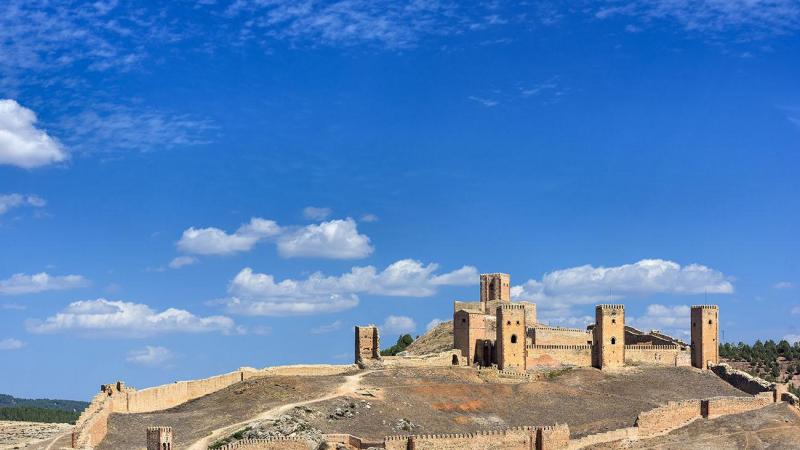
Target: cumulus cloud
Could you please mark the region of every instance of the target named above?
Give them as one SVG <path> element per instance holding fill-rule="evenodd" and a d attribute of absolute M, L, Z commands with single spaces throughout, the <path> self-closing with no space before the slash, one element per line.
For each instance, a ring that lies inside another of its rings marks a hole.
<path fill-rule="evenodd" d="M 374 250 L 367 236 L 359 233 L 356 222 L 350 218 L 342 220 L 335 220 L 309 225 L 293 232 L 282 235 L 278 240 L 278 250 L 282 257 L 319 257 L 337 259 L 354 259 L 363 258 L 370 255 Z"/>
<path fill-rule="evenodd" d="M 153 367 L 160 367 L 164 366 L 174 358 L 174 354 L 167 348 L 160 346 L 149 346 L 149 345 L 142 349 L 129 351 L 126 361 L 138 365 Z"/>
<path fill-rule="evenodd" d="M 689 330 L 691 308 L 687 305 L 667 306 L 659 304 L 652 304 L 648 306 L 644 315 L 637 317 L 626 317 L 627 324 L 644 331 L 655 330 L 660 330 L 669 334 L 679 336 L 684 336 L 688 334 Z"/>
<path fill-rule="evenodd" d="M 228 287 L 229 297 L 220 301 L 230 313 L 273 316 L 333 312 L 355 307 L 359 301 L 358 294 L 365 294 L 406 297 L 426 297 L 435 294 L 440 285 L 464 285 L 478 283 L 477 269 L 467 266 L 452 272 L 439 275 L 434 273 L 439 267 L 433 263 L 425 265 L 416 260 L 405 259 L 397 261 L 379 272 L 374 266 L 353 267 L 350 272 L 337 276 L 327 276 L 317 271 L 304 280 L 287 279 L 278 282 L 271 274 L 255 273 L 249 266 L 238 273 Z M 468 272 L 475 273 L 470 279 L 463 275 Z"/>
<path fill-rule="evenodd" d="M 329 217 L 332 213 L 331 208 L 323 207 L 317 207 L 309 206 L 303 209 L 303 214 L 305 218 L 313 220 L 323 220 Z"/>
<path fill-rule="evenodd" d="M 178 269 L 182 267 L 194 264 L 197 262 L 197 258 L 190 256 L 180 256 L 172 259 L 169 264 L 169 267 L 173 269 Z"/>
<path fill-rule="evenodd" d="M 44 272 L 30 275 L 22 273 L 18 273 L 5 280 L 0 280 L 0 295 L 15 295 L 36 293 L 53 290 L 63 290 L 83 287 L 89 285 L 88 281 L 82 275 L 74 275 L 54 276 Z"/>
<path fill-rule="evenodd" d="M 59 142 L 44 131 L 36 127 L 37 118 L 34 112 L 18 104 L 15 100 L 7 99 L 0 99 L 0 164 L 12 165 L 28 169 L 39 167 L 66 160 L 68 155 Z"/>
<path fill-rule="evenodd" d="M 560 324 L 575 320 L 571 307 L 575 305 L 591 304 L 614 301 L 631 296 L 645 296 L 655 294 L 689 295 L 706 294 L 733 294 L 734 288 L 729 277 L 718 271 L 702 265 L 694 264 L 683 266 L 675 262 L 658 259 L 646 259 L 635 263 L 612 267 L 595 267 L 588 265 L 559 270 L 545 274 L 540 281 L 532 279 L 523 284 L 511 287 L 512 297 L 519 300 L 529 300 L 537 303 L 542 317 Z M 578 323 L 586 320 L 593 321 L 590 317 L 578 318 Z"/>
<path fill-rule="evenodd" d="M 20 349 L 24 347 L 25 343 L 19 340 L 12 338 L 8 338 L 6 339 L 0 340 L 0 350 L 15 350 Z"/>
<path fill-rule="evenodd" d="M 335 259 L 355 259 L 369 256 L 374 250 L 368 236 L 359 233 L 356 222 L 350 218 L 328 221 L 300 227 L 281 227 L 275 221 L 258 218 L 252 218 L 250 222 L 241 226 L 232 234 L 215 227 L 203 228 L 192 227 L 184 231 L 176 246 L 181 252 L 197 255 L 224 255 L 249 251 L 258 243 L 268 239 L 275 241 L 280 255 L 285 258 L 300 257 L 315 257 Z"/>
<path fill-rule="evenodd" d="M 782 281 L 777 283 L 773 286 L 776 289 L 790 289 L 794 287 L 794 283 L 786 281 Z"/>
<path fill-rule="evenodd" d="M 318 327 L 312 328 L 311 333 L 314 334 L 324 334 L 333 332 L 337 331 L 341 328 L 343 324 L 341 320 L 337 320 L 329 324 L 319 325 Z"/>
<path fill-rule="evenodd" d="M 16 193 L 11 193 L 13 194 L 0 195 L 0 216 L 15 208 L 22 207 L 33 207 L 40 208 L 46 206 L 46 201 L 40 197 L 33 195 L 24 195 Z"/>
<path fill-rule="evenodd" d="M 178 249 L 186 253 L 202 255 L 224 255 L 251 250 L 260 240 L 278 235 L 282 230 L 274 221 L 257 218 L 252 218 L 250 222 L 241 226 L 233 233 L 229 234 L 222 230 L 214 227 L 204 228 L 196 228 L 192 227 L 184 231 L 182 236 L 177 245 Z"/>
<path fill-rule="evenodd" d="M 380 327 L 381 333 L 385 335 L 390 334 L 405 334 L 414 332 L 416 328 L 416 323 L 412 318 L 405 316 L 399 316 L 391 315 L 386 318 L 384 322 Z"/>
<path fill-rule="evenodd" d="M 174 333 L 231 332 L 236 331 L 234 321 L 226 316 L 199 317 L 185 310 L 170 308 L 159 312 L 144 304 L 110 300 L 101 298 L 94 300 L 78 301 L 71 303 L 62 311 L 44 320 L 29 320 L 26 325 L 29 332 L 40 333 L 75 332 L 89 335 L 94 334 L 121 337 L 144 337 L 164 333 Z"/>

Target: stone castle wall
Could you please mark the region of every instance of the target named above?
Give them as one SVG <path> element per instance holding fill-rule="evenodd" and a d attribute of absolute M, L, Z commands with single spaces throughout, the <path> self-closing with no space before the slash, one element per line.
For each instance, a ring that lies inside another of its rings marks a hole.
<path fill-rule="evenodd" d="M 663 406 L 641 413 L 637 418 L 636 424 L 639 429 L 639 437 L 647 437 L 662 434 L 680 427 L 702 417 L 701 407 L 702 400 L 683 400 L 685 401 L 670 402 Z"/>
<path fill-rule="evenodd" d="M 733 414 L 737 414 L 758 409 L 773 403 L 773 399 L 769 396 L 755 396 L 753 397 L 716 397 L 705 400 L 703 400 L 701 405 L 702 411 L 702 415 L 707 418 L 713 418 Z"/>
<path fill-rule="evenodd" d="M 253 439 L 243 440 L 221 446 L 218 450 L 309 450 L 312 448 L 306 440 L 295 438 L 272 438 L 270 439 Z"/>
<path fill-rule="evenodd" d="M 762 392 L 767 392 L 772 390 L 773 383 L 770 383 L 760 378 L 752 376 L 746 372 L 732 368 L 729 364 L 722 363 L 710 366 L 710 369 L 718 376 L 736 388 L 752 395 L 756 395 Z"/>
<path fill-rule="evenodd" d="M 98 444 L 103 440 L 107 433 L 107 422 L 112 409 L 112 399 L 107 392 L 101 392 L 94 397 L 87 408 L 82 412 L 77 421 L 72 433 L 72 448 L 91 448 Z"/>
<path fill-rule="evenodd" d="M 591 366 L 592 362 L 592 345 L 531 345 L 527 346 L 527 354 L 526 363 L 527 367 L 568 365 L 572 366 L 585 367 Z"/>
<path fill-rule="evenodd" d="M 680 347 L 672 345 L 625 345 L 625 364 L 644 364 L 677 366 L 691 366 L 691 353 L 687 350 L 682 350 Z"/>
<path fill-rule="evenodd" d="M 566 328 L 537 326 L 529 329 L 528 335 L 531 337 L 533 345 L 585 345 L 592 343 L 592 333 L 586 330 Z"/>

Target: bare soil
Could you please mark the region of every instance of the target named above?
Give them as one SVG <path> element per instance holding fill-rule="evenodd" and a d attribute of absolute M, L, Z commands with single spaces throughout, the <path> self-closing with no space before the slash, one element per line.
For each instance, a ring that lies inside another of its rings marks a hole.
<path fill-rule="evenodd" d="M 30 449 L 41 448 L 46 442 L 72 430 L 72 425 L 61 423 L 45 423 L 14 421 L 0 421 L 0 449 Z"/>

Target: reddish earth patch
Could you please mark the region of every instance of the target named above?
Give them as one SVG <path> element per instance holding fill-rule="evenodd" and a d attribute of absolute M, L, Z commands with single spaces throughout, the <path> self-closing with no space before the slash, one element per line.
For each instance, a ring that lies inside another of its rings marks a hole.
<path fill-rule="evenodd" d="M 475 399 L 477 400 L 463 401 L 465 402 L 453 402 L 435 403 L 430 406 L 439 411 L 446 411 L 448 412 L 453 411 L 468 412 L 472 412 L 480 410 L 483 405 L 483 401 Z"/>

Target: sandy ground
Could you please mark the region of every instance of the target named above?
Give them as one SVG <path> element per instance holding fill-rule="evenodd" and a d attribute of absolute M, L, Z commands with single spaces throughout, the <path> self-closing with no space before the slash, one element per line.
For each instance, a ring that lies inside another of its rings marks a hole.
<path fill-rule="evenodd" d="M 70 433 L 72 429 L 72 425 L 66 424 L 55 424 L 28 422 L 6 421 L 0 421 L 0 449 L 15 449 L 20 448 L 31 449 L 46 448 L 53 439 L 65 433 Z"/>

